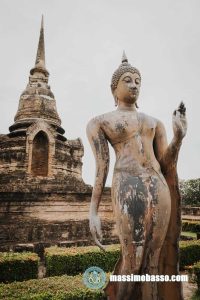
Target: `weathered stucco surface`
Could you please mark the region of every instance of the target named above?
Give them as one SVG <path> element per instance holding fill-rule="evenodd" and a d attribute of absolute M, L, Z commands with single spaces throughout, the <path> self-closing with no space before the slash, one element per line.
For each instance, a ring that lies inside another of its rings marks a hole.
<path fill-rule="evenodd" d="M 84 149 L 80 138 L 69 140 L 64 136 L 65 131 L 61 126 L 61 122 L 56 107 L 56 101 L 48 82 L 49 73 L 46 68 L 45 63 L 44 32 L 42 23 L 35 65 L 30 72 L 29 81 L 26 88 L 20 96 L 19 105 L 13 124 L 9 129 L 10 133 L 0 135 L 0 250 L 4 250 L 15 246 L 20 243 L 68 243 L 72 241 L 84 240 L 86 243 L 90 243 L 88 220 L 89 203 L 91 195 L 91 187 L 85 184 L 82 178 L 82 160 Z M 113 217 L 111 207 L 110 190 L 104 192 L 104 200 L 101 209 L 102 216 L 105 221 L 105 239 L 109 235 L 114 236 L 112 221 Z"/>
<path fill-rule="evenodd" d="M 173 129 L 174 135 L 170 144 L 167 143 L 165 128 L 161 121 L 143 113 L 137 111 L 137 102 L 140 88 L 141 78 L 139 71 L 130 65 L 124 52 L 122 62 L 118 68 L 113 74 L 111 82 L 111 87 L 117 108 L 116 110 L 97 116 L 90 120 L 87 126 L 87 135 L 93 151 L 96 163 L 96 173 L 90 208 L 90 229 L 95 242 L 101 249 L 106 250 L 98 239 L 101 235 L 101 223 L 98 211 L 108 171 L 109 161 L 109 151 L 108 142 L 113 147 L 116 157 L 114 168 L 112 184 L 112 201 L 117 231 L 121 246 L 121 256 L 116 265 L 113 274 L 118 275 L 128 275 L 132 274 L 139 275 L 147 274 L 152 275 L 179 275 L 179 247 L 178 243 L 181 229 L 181 200 L 176 169 L 179 150 L 187 129 L 187 122 L 185 114 L 186 108 L 182 102 L 173 114 Z M 104 289 L 109 300 L 162 300 L 183 300 L 181 282 L 132 282 L 123 280 L 118 282 L 110 281 Z"/>

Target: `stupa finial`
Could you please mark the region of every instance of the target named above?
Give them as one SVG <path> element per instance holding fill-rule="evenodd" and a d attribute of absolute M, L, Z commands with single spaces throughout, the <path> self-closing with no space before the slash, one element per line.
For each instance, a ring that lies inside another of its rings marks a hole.
<path fill-rule="evenodd" d="M 42 14 L 42 16 L 40 32 L 39 40 L 38 45 L 37 54 L 36 56 L 35 67 L 31 70 L 31 74 L 32 76 L 35 70 L 40 71 L 44 73 L 47 75 L 49 74 L 47 70 L 46 71 L 45 60 L 45 51 L 44 34 L 44 18 Z"/>

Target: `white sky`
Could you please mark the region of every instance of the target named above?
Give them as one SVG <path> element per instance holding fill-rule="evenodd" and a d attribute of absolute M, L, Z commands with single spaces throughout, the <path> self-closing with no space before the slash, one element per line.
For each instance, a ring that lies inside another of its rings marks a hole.
<path fill-rule="evenodd" d="M 95 171 L 94 159 L 85 132 L 86 124 L 92 117 L 114 109 L 114 103 L 110 89 L 110 80 L 114 70 L 119 66 L 124 48 L 130 63 L 139 69 L 142 75 L 142 84 L 139 102 L 139 110 L 162 120 L 166 128 L 169 141 L 172 137 L 172 127 L 171 123 L 172 113 L 182 99 L 186 103 L 189 126 L 187 136 L 184 140 L 179 158 L 178 169 L 180 178 L 184 179 L 200 177 L 199 164 L 200 136 L 199 132 L 200 120 L 199 110 L 200 106 L 200 0 L 136 0 L 36 0 L 32 1 L 22 0 L 13 1 L 9 0 L 0 0 L 0 38 L 1 42 L 0 53 L 1 78 L 0 85 L 0 133 L 8 133 L 8 127 L 12 124 L 18 105 L 20 94 L 25 88 L 28 81 L 29 71 L 34 65 L 40 28 L 41 15 L 44 13 L 46 53 L 46 64 L 50 74 L 49 82 L 57 101 L 57 108 L 62 121 L 62 125 L 66 131 L 65 136 L 69 139 L 81 137 L 85 148 L 83 172 L 83 177 L 86 183 L 93 184 Z M 112 153 L 111 158 L 111 165 L 107 185 L 111 184 L 114 157 Z"/>

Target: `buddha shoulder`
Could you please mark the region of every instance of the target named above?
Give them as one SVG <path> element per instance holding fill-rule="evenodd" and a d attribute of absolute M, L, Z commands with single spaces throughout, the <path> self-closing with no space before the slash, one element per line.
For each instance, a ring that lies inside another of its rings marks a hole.
<path fill-rule="evenodd" d="M 110 123 L 112 123 L 112 121 L 115 117 L 115 111 L 111 111 L 111 112 L 106 113 L 95 117 L 90 120 L 87 125 L 87 134 L 98 131 L 103 130 L 104 132 L 105 127 L 109 127 Z"/>
<path fill-rule="evenodd" d="M 140 121 L 142 124 L 147 126 L 148 127 L 152 127 L 156 128 L 156 127 L 161 125 L 162 126 L 163 126 L 162 122 L 156 118 L 155 118 L 144 113 L 140 113 L 142 112 L 138 113 L 138 117 Z"/>

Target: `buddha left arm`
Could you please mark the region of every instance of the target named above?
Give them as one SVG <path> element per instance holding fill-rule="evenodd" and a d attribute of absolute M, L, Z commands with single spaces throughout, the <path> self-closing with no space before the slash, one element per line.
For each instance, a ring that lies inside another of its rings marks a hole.
<path fill-rule="evenodd" d="M 109 166 L 109 153 L 108 142 L 104 133 L 101 127 L 100 121 L 96 117 L 88 123 L 87 128 L 87 135 L 94 154 L 96 165 L 96 171 L 95 180 L 93 188 L 90 209 L 89 224 L 91 233 L 96 244 L 103 250 L 105 250 L 104 246 L 100 242 L 96 236 L 102 237 L 101 224 L 100 219 L 98 215 L 98 210 L 102 195 L 106 180 L 108 172 Z"/>
<path fill-rule="evenodd" d="M 178 108 L 178 109 L 174 111 L 173 116 L 172 123 L 173 121 L 173 128 L 174 136 L 170 144 L 168 146 L 167 141 L 166 132 L 164 127 L 162 123 L 159 121 L 157 123 L 155 135 L 154 140 L 154 149 L 155 155 L 160 164 L 162 170 L 169 170 L 172 166 L 176 167 L 178 156 L 179 151 L 182 143 L 182 139 L 183 139 L 186 133 L 187 129 L 187 122 L 185 114 L 186 109 L 183 103 L 181 103 Z"/>

